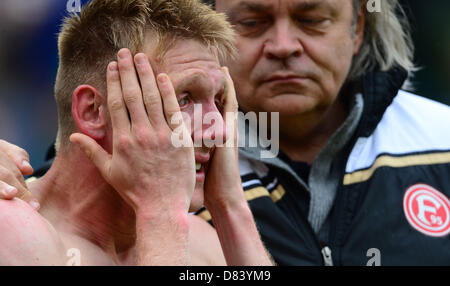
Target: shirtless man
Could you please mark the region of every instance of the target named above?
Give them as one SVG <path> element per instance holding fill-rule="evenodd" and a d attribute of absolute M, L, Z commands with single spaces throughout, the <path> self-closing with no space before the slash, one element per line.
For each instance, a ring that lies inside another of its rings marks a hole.
<path fill-rule="evenodd" d="M 226 69 L 221 68 L 219 60 L 233 50 L 231 29 L 223 17 L 196 1 L 178 0 L 163 1 L 137 0 L 94 0 L 84 7 L 79 17 L 75 16 L 66 21 L 59 38 L 60 63 L 55 89 L 59 115 L 58 154 L 51 168 L 44 177 L 29 183 L 28 187 L 41 204 L 39 213 L 21 200 L 0 201 L 0 241 L 7 247 L 0 249 L 0 265 L 65 265 L 68 259 L 66 255 L 70 249 L 79 250 L 81 265 L 270 265 L 271 261 L 260 239 L 242 189 L 239 174 L 236 148 L 174 147 L 171 141 L 174 133 L 188 129 L 181 120 L 170 120 L 182 110 L 192 118 L 195 104 L 201 104 L 204 115 L 211 112 L 233 115 L 238 110 L 233 85 Z M 202 141 L 222 136 L 235 141 L 235 134 L 211 133 L 208 125 L 203 123 L 201 132 L 197 132 L 193 123 L 191 129 L 193 135 L 200 134 Z M 217 232 L 204 221 L 187 213 L 201 207 L 204 203 L 211 213 Z M 112 61 L 117 53 L 117 62 Z"/>

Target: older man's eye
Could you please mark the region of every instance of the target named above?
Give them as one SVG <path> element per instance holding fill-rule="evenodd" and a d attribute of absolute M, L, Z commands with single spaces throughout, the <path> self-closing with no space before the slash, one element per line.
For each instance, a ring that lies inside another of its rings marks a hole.
<path fill-rule="evenodd" d="M 247 18 L 249 19 L 239 20 L 241 21 L 236 21 L 235 25 L 236 31 L 242 35 L 252 35 L 256 33 L 257 34 L 265 30 L 270 24 L 270 20 L 263 18 Z"/>
<path fill-rule="evenodd" d="M 298 23 L 302 25 L 314 27 L 319 26 L 325 25 L 324 24 L 329 22 L 328 19 L 324 18 L 300 18 L 296 19 Z"/>
<path fill-rule="evenodd" d="M 256 19 L 249 19 L 247 20 L 243 20 L 238 22 L 238 24 L 248 28 L 252 28 L 258 25 L 259 24 L 261 24 L 261 21 Z"/>

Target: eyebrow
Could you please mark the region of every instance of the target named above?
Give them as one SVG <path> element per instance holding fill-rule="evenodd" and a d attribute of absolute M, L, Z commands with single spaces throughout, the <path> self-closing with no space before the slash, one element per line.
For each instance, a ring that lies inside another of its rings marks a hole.
<path fill-rule="evenodd" d="M 201 81 L 202 74 L 198 72 L 197 72 L 185 77 L 184 77 L 175 89 L 175 91 L 177 95 L 184 91 L 186 89 L 197 84 L 200 79 Z"/>
<path fill-rule="evenodd" d="M 302 2 L 295 4 L 295 10 L 308 11 L 316 9 L 322 4 L 325 2 L 321 1 L 305 1 L 307 2 Z"/>
<path fill-rule="evenodd" d="M 274 9 L 272 4 L 267 5 L 259 3 L 255 3 L 250 1 L 243 1 L 233 7 L 228 13 L 231 19 L 240 12 L 244 11 L 247 12 L 268 13 Z M 303 1 L 299 3 L 294 4 L 294 12 L 306 12 L 314 10 L 321 7 L 328 8 L 334 16 L 338 10 L 336 5 L 324 0 L 312 0 L 310 1 Z"/>
<path fill-rule="evenodd" d="M 324 8 L 330 10 L 330 11 L 332 15 L 336 15 L 338 11 L 338 9 L 337 5 L 329 2 L 330 1 L 318 0 L 314 0 L 310 1 L 306 1 L 295 4 L 293 10 L 298 13 L 299 12 L 307 12 L 315 10 L 319 8 Z"/>
<path fill-rule="evenodd" d="M 203 73 L 199 72 L 195 72 L 181 80 L 180 84 L 175 88 L 175 91 L 177 95 L 184 91 L 186 89 L 192 88 L 193 87 L 198 90 L 204 88 L 198 83 L 202 80 L 205 80 L 204 77 Z M 225 88 L 225 84 L 226 82 L 224 77 L 223 76 L 221 82 L 219 92 Z"/>
<path fill-rule="evenodd" d="M 273 5 L 265 5 L 260 3 L 256 3 L 249 1 L 243 1 L 238 4 L 229 10 L 227 14 L 228 14 L 230 19 L 233 20 L 233 18 L 241 12 L 248 12 L 265 13 L 269 13 L 272 9 L 273 11 Z"/>

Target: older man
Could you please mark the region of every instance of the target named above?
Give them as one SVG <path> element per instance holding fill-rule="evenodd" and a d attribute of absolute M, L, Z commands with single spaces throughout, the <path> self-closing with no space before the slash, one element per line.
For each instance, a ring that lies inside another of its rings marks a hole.
<path fill-rule="evenodd" d="M 280 152 L 276 158 L 261 158 L 260 154 L 264 147 L 254 148 L 245 147 L 240 149 L 240 165 L 243 185 L 265 244 L 277 262 L 282 265 L 436 265 L 449 264 L 450 232 L 450 184 L 447 176 L 450 171 L 450 136 L 441 124 L 450 122 L 450 111 L 448 107 L 400 90 L 414 70 L 413 49 L 407 24 L 398 1 L 330 0 L 217 0 L 208 2 L 214 4 L 217 11 L 226 13 L 237 33 L 238 56 L 228 63 L 235 85 L 240 108 L 244 111 L 279 112 L 280 124 Z M 255 134 L 247 129 L 241 136 Z M 374 4 L 381 8 L 380 13 L 373 10 Z M 208 218 L 209 214 L 205 210 L 199 215 Z"/>
<path fill-rule="evenodd" d="M 441 132 L 443 122 L 449 122 L 450 112 L 447 107 L 400 90 L 408 76 L 414 71 L 413 50 L 407 24 L 397 0 L 378 1 L 350 0 L 219 0 L 207 2 L 215 4 L 217 11 L 226 13 L 237 31 L 237 57 L 228 63 L 236 88 L 239 103 L 242 111 L 279 112 L 280 123 L 280 153 L 273 159 L 259 157 L 263 148 L 240 148 L 240 164 L 243 186 L 265 244 L 277 262 L 282 265 L 389 265 L 448 264 L 450 260 L 448 252 L 450 227 L 449 184 L 449 132 Z M 366 7 L 374 3 L 381 6 L 381 12 Z M 210 220 L 209 211 L 203 210 L 198 215 Z M 243 136 L 255 133 L 247 129 Z"/>
<path fill-rule="evenodd" d="M 233 116 L 237 110 L 233 84 L 226 69 L 221 67 L 219 61 L 233 52 L 232 30 L 223 17 L 199 2 L 186 0 L 93 0 L 79 14 L 66 19 L 59 37 L 60 64 L 55 85 L 55 93 L 59 116 L 59 127 L 56 158 L 46 175 L 27 185 L 41 205 L 39 214 L 20 200 L 0 201 L 0 239 L 5 247 L 0 250 L 0 265 L 64 265 L 74 255 L 78 255 L 78 262 L 83 265 L 178 265 L 195 264 L 270 265 L 271 261 L 260 239 L 242 189 L 238 171 L 237 148 L 193 146 L 191 136 L 183 122 L 180 111 L 191 117 L 196 103 L 200 105 L 204 114 L 215 114 L 224 126 L 220 110 L 227 116 Z M 235 138 L 234 134 L 223 135 L 224 127 L 211 132 L 208 124 L 201 124 L 198 131 L 194 123 L 191 132 L 206 141 L 212 137 Z M 188 214 L 204 204 L 211 210 L 218 232 L 199 218 Z M 183 147 L 175 147 L 171 138 L 182 136 L 188 144 Z M 17 195 L 17 190 L 6 196 Z"/>

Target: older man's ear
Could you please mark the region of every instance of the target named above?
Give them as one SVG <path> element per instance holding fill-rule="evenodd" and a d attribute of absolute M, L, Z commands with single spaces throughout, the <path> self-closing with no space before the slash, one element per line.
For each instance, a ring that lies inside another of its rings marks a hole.
<path fill-rule="evenodd" d="M 92 138 L 97 141 L 104 139 L 106 135 L 107 126 L 106 107 L 106 98 L 95 88 L 89 85 L 81 85 L 75 89 L 72 98 L 72 115 L 79 132 L 84 134 Z"/>

